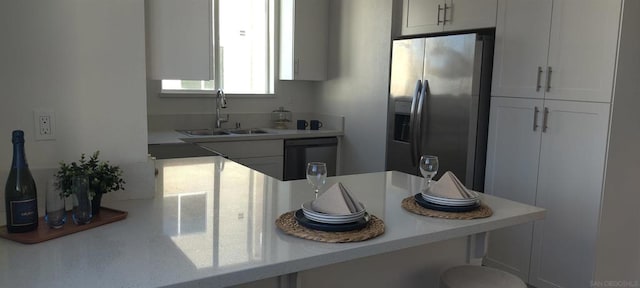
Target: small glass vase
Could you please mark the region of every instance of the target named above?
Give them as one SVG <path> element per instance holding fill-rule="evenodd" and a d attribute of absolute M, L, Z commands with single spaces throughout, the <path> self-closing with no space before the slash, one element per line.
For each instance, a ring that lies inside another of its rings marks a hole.
<path fill-rule="evenodd" d="M 65 200 L 62 195 L 61 190 L 57 187 L 56 183 L 56 179 L 52 177 L 47 182 L 46 192 L 45 207 L 45 221 L 50 228 L 57 229 L 62 228 L 66 221 Z"/>
<path fill-rule="evenodd" d="M 90 192 L 89 187 L 89 182 L 87 178 L 88 177 L 76 176 L 72 178 L 72 187 L 73 209 L 72 214 L 73 222 L 78 225 L 82 225 L 90 223 L 93 217 L 92 213 Z"/>

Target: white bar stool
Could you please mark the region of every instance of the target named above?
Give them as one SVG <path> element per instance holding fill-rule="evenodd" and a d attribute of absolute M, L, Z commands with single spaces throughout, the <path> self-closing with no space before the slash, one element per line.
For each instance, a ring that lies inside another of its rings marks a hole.
<path fill-rule="evenodd" d="M 457 266 L 446 270 L 440 277 L 440 287 L 443 288 L 527 288 L 526 284 L 519 278 L 509 273 L 493 268 L 482 266 L 465 265 L 461 266 Z"/>

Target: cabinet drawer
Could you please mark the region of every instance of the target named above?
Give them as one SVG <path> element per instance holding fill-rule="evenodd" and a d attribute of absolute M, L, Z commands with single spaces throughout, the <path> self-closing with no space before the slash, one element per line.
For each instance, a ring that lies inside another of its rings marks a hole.
<path fill-rule="evenodd" d="M 272 156 L 283 156 L 283 140 L 260 140 L 258 141 L 240 141 L 218 142 L 214 142 L 198 143 L 199 146 L 219 153 L 231 158 L 248 158 Z"/>

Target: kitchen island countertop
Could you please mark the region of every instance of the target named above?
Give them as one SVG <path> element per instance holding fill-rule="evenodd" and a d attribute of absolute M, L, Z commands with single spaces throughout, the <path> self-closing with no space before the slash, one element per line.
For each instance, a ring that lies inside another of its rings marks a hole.
<path fill-rule="evenodd" d="M 384 220 L 386 228 L 384 235 L 362 242 L 335 244 L 316 242 L 286 235 L 276 228 L 274 221 L 281 214 L 299 208 L 301 204 L 313 198 L 313 193 L 305 180 L 282 182 L 221 157 L 202 157 L 195 158 L 156 160 L 157 174 L 155 199 L 106 202 L 103 206 L 129 211 L 128 217 L 124 220 L 38 244 L 26 245 L 0 238 L 0 287 L 224 287 L 287 274 L 431 243 L 447 240 L 541 219 L 545 215 L 543 209 L 483 194 L 483 200 L 495 213 L 489 218 L 470 220 L 450 220 L 420 216 L 406 211 L 400 206 L 401 200 L 419 191 L 422 178 L 398 172 L 384 172 L 334 177 L 328 179 L 325 188 L 337 182 L 343 183 L 367 208 L 369 212 Z"/>

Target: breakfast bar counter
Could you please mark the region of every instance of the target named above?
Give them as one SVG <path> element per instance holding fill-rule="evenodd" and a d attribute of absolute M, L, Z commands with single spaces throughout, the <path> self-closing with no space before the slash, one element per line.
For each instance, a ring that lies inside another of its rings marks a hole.
<path fill-rule="evenodd" d="M 461 244 L 462 249 L 468 245 L 467 236 L 541 219 L 545 215 L 543 209 L 483 194 L 482 201 L 493 210 L 493 215 L 487 218 L 468 220 L 451 220 L 417 215 L 402 209 L 401 200 L 419 192 L 422 179 L 399 172 L 387 172 L 331 177 L 327 179 L 326 188 L 340 181 L 365 205 L 368 212 L 384 221 L 385 233 L 367 241 L 347 243 L 325 243 L 297 238 L 281 232 L 274 223 L 281 214 L 298 209 L 301 204 L 314 198 L 314 193 L 306 180 L 282 182 L 221 157 L 200 157 L 179 159 L 157 160 L 156 194 L 154 199 L 107 201 L 102 206 L 128 211 L 128 216 L 124 220 L 38 244 L 26 245 L 0 238 L 0 287 L 224 287 L 272 279 L 277 287 L 326 287 L 327 283 L 317 283 L 313 279 L 325 277 L 329 281 L 340 281 L 338 274 L 327 275 L 326 267 L 354 267 L 353 278 L 364 278 L 357 268 L 365 262 L 375 263 L 378 256 L 387 268 L 366 267 L 368 275 L 374 276 L 402 263 L 394 263 L 398 257 L 411 258 L 414 250 L 451 241 Z M 434 254 L 428 258 L 447 258 L 446 249 L 437 248 L 443 256 Z M 359 283 L 366 283 L 363 279 L 350 279 Z M 417 259 L 406 259 L 408 263 Z"/>

